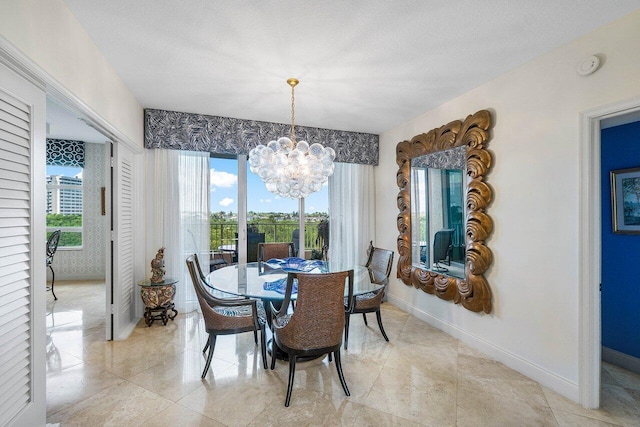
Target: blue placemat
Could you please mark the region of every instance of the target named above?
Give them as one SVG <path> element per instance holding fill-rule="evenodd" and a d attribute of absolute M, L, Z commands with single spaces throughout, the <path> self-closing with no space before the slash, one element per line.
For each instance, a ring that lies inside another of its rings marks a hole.
<path fill-rule="evenodd" d="M 320 268 L 324 266 L 324 262 L 320 260 L 305 260 L 301 258 L 295 257 L 289 257 L 291 258 L 279 259 L 275 258 L 267 261 L 266 263 L 272 266 L 282 269 L 283 271 L 298 272 L 309 272 L 316 268 Z"/>
<path fill-rule="evenodd" d="M 283 278 L 278 280 L 270 282 L 266 282 L 262 285 L 264 290 L 270 290 L 284 295 L 286 291 L 287 282 L 287 278 Z M 292 290 L 292 294 L 297 293 L 297 279 L 294 279 L 293 284 Z"/>

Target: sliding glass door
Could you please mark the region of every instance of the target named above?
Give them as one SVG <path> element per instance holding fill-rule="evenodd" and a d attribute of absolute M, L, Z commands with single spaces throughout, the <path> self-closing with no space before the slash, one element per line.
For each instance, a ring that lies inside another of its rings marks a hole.
<path fill-rule="evenodd" d="M 224 257 L 230 262 L 242 262 L 242 252 L 246 252 L 246 262 L 257 261 L 257 243 L 262 242 L 293 242 L 296 248 L 305 250 L 299 256 L 309 258 L 321 258 L 328 243 L 328 191 L 326 185 L 318 192 L 311 195 L 302 203 L 297 199 L 282 198 L 268 191 L 262 181 L 257 175 L 250 172 L 246 162 L 246 156 L 236 157 L 210 157 L 210 210 L 211 232 L 210 246 L 215 257 Z M 301 218 L 304 225 L 304 233 L 300 233 Z M 300 241 L 300 235 L 304 235 L 304 241 Z"/>

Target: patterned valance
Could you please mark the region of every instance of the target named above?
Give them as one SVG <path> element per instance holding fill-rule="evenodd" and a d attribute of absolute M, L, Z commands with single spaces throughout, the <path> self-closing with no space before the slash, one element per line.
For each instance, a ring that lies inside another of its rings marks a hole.
<path fill-rule="evenodd" d="M 451 170 L 453 169 L 466 170 L 466 146 L 464 145 L 457 147 L 448 149 L 413 158 L 411 161 L 411 167 L 422 167 L 438 169 L 446 169 Z"/>
<path fill-rule="evenodd" d="M 46 164 L 48 165 L 59 166 L 84 167 L 85 153 L 85 145 L 84 141 L 59 139 L 52 139 L 46 138 Z"/>
<path fill-rule="evenodd" d="M 216 154 L 248 154 L 251 149 L 261 143 L 265 144 L 282 136 L 289 136 L 291 125 L 258 121 L 152 109 L 145 109 L 145 147 L 199 151 L 204 151 Z M 300 126 L 295 126 L 297 140 L 305 140 L 311 144 L 317 142 L 327 147 L 335 149 L 337 162 L 378 165 L 379 135 Z"/>

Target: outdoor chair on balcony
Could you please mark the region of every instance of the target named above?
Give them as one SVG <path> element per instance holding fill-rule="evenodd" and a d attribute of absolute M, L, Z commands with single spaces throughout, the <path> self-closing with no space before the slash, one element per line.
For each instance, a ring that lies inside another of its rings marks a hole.
<path fill-rule="evenodd" d="M 57 300 L 54 290 L 55 278 L 55 273 L 52 266 L 54 256 L 57 250 L 61 234 L 61 230 L 56 230 L 51 233 L 48 239 L 46 245 L 46 266 L 51 270 L 52 276 L 51 287 L 46 289 L 51 290 L 55 300 Z"/>
<path fill-rule="evenodd" d="M 355 296 L 351 293 L 344 298 L 345 314 L 345 350 L 348 346 L 350 314 L 363 313 L 364 322 L 368 327 L 366 313 L 375 312 L 379 328 L 385 340 L 389 341 L 382 323 L 380 307 L 384 297 L 385 290 L 388 284 L 388 280 L 392 267 L 394 252 L 389 250 L 374 247 L 371 241 L 368 250 L 368 259 L 366 265 L 369 271 L 370 279 L 372 283 L 382 284 L 385 286 L 377 291 Z"/>
<path fill-rule="evenodd" d="M 251 232 L 247 232 L 247 262 L 258 262 L 258 244 L 265 242 L 265 233 Z M 238 256 L 237 245 L 236 247 L 234 257 L 234 262 L 237 262 Z M 235 241 L 238 242 L 238 233 L 235 233 Z"/>
<path fill-rule="evenodd" d="M 300 232 L 299 229 L 295 229 L 292 233 L 292 239 L 294 256 L 299 256 L 298 252 L 300 247 L 300 235 L 299 237 Z"/>
<path fill-rule="evenodd" d="M 345 287 L 345 281 L 348 281 L 349 293 L 353 294 L 353 270 L 340 272 L 324 274 L 297 274 L 297 302 L 295 311 L 287 315 L 287 308 L 293 288 L 293 274 L 288 276 L 285 298 L 280 310 L 276 312 L 273 308 L 275 314 L 272 320 L 272 326 L 273 336 L 271 354 L 271 369 L 275 369 L 275 359 L 278 348 L 288 354 L 289 364 L 289 377 L 285 402 L 285 406 L 289 406 L 294 381 L 296 361 L 298 357 L 311 357 L 329 354 L 329 361 L 333 353 L 340 382 L 346 395 L 350 395 L 342 370 L 340 355 L 343 331 L 345 321 L 343 303 Z"/>
<path fill-rule="evenodd" d="M 220 299 L 210 294 L 197 271 L 194 256 L 187 257 L 186 262 L 202 312 L 207 332 L 209 336 L 205 350 L 209 350 L 201 378 L 205 378 L 210 366 L 215 346 L 217 336 L 254 331 L 254 340 L 257 345 L 257 331 L 260 331 L 261 340 L 260 344 L 264 370 L 267 369 L 266 352 L 266 337 L 265 332 L 266 318 L 261 301 L 246 298 Z"/>

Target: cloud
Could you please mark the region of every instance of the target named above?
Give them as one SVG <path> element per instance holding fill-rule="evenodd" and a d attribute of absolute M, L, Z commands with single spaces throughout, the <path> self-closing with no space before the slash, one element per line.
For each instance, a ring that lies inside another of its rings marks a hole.
<path fill-rule="evenodd" d="M 226 197 L 227 198 L 223 198 L 219 203 L 219 205 L 224 206 L 222 207 L 227 207 L 233 203 L 234 203 L 234 200 L 230 198 Z"/>
<path fill-rule="evenodd" d="M 234 174 L 222 171 L 217 171 L 214 169 L 210 169 L 210 190 L 214 192 L 217 187 L 224 188 L 229 188 L 235 186 L 237 183 L 238 177 Z"/>
<path fill-rule="evenodd" d="M 271 199 L 260 199 L 260 203 L 271 203 Z"/>

